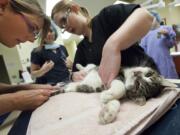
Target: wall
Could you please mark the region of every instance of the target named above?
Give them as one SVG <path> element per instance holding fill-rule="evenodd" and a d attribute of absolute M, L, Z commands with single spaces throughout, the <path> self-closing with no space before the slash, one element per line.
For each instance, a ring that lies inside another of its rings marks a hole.
<path fill-rule="evenodd" d="M 30 67 L 30 55 L 33 48 L 38 46 L 38 42 L 37 41 L 33 43 L 28 42 L 21 44 L 13 48 L 8 48 L 0 44 L 0 54 L 2 54 L 4 59 L 5 63 L 8 73 L 9 78 L 11 83 L 17 83 L 21 81 L 21 79 L 19 77 L 19 70 L 25 70 L 29 65 Z"/>
<path fill-rule="evenodd" d="M 180 6 L 178 7 L 172 7 L 174 8 L 170 7 L 167 7 L 160 9 L 157 10 L 160 15 L 162 18 L 166 18 L 167 25 L 176 24 L 180 24 L 180 14 L 179 16 L 180 10 Z"/>
<path fill-rule="evenodd" d="M 37 0 L 41 6 L 45 13 L 46 9 L 46 0 Z"/>
<path fill-rule="evenodd" d="M 10 80 L 11 83 L 15 83 L 19 82 L 19 77 L 18 79 L 19 75 L 18 71 L 21 67 L 21 65 L 19 55 L 16 47 L 14 48 L 8 48 L 4 46 L 1 43 L 0 45 L 0 52 L 3 56 L 3 58 L 5 62 L 6 67 L 8 72 L 8 76 Z"/>
<path fill-rule="evenodd" d="M 108 5 L 112 5 L 116 0 L 74 0 L 74 1 L 87 8 L 90 13 L 91 16 L 95 16 L 102 8 L 108 6 Z"/>
<path fill-rule="evenodd" d="M 77 48 L 76 44 L 77 45 L 75 41 L 72 40 L 72 41 L 65 42 L 64 45 L 66 48 L 68 52 L 70 60 L 73 61 L 74 59 L 75 53 Z"/>
<path fill-rule="evenodd" d="M 38 41 L 33 42 L 35 43 L 27 42 L 18 46 L 17 48 L 20 60 L 22 65 L 22 69 L 25 70 L 26 70 L 27 67 L 30 66 L 30 60 L 31 50 L 32 52 L 33 48 L 38 47 L 39 44 Z"/>
<path fill-rule="evenodd" d="M 5 63 L 4 59 L 2 55 L 0 55 L 0 72 L 1 70 L 0 77 L 0 82 L 6 83 L 10 84 L 10 80 L 9 77 Z"/>

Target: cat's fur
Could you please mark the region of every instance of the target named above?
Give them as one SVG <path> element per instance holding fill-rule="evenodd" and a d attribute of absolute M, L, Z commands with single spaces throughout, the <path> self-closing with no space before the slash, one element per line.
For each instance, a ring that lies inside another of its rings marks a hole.
<path fill-rule="evenodd" d="M 84 92 L 89 93 L 94 92 L 98 92 L 102 91 L 101 93 L 100 100 L 103 105 L 102 109 L 100 112 L 99 116 L 99 120 L 101 124 L 106 124 L 114 121 L 119 111 L 120 107 L 120 103 L 119 99 L 123 98 L 121 97 L 126 97 L 132 100 L 136 103 L 140 105 L 144 105 L 145 104 L 147 99 L 158 96 L 161 92 L 163 88 L 168 86 L 175 87 L 177 87 L 175 85 L 167 81 L 162 77 L 156 71 L 149 67 L 137 67 L 125 68 L 121 70 L 119 77 L 112 81 L 111 85 L 109 89 L 105 89 L 103 86 L 101 79 L 98 73 L 98 68 L 94 64 L 90 64 L 85 67 L 80 66 L 82 65 L 77 64 L 77 68 L 80 70 L 85 70 L 86 73 L 87 71 L 87 76 L 80 82 L 74 82 L 70 83 L 64 88 L 64 92 Z"/>

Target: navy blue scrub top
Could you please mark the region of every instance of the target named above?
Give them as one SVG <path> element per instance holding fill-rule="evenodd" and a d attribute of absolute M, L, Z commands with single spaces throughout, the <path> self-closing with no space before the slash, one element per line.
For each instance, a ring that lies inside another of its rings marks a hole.
<path fill-rule="evenodd" d="M 60 45 L 60 47 L 56 49 L 56 53 L 55 53 L 51 50 L 46 50 L 44 47 L 40 50 L 39 51 L 36 47 L 31 53 L 31 63 L 42 66 L 46 61 L 50 61 L 51 60 L 55 63 L 53 68 L 43 76 L 36 79 L 36 83 L 41 84 L 55 84 L 59 82 L 66 81 L 70 80 L 69 79 L 69 72 L 67 67 L 65 61 L 68 56 L 68 54 L 66 48 L 64 46 Z"/>

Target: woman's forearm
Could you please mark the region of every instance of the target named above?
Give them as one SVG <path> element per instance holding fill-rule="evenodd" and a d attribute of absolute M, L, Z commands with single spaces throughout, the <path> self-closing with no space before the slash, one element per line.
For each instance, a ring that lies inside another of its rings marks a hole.
<path fill-rule="evenodd" d="M 50 88 L 50 86 L 43 85 L 37 84 L 24 84 L 16 85 L 12 85 L 1 83 L 0 84 L 0 96 L 1 94 L 12 93 L 23 90 L 38 89 L 43 89 Z"/>
<path fill-rule="evenodd" d="M 17 85 L 11 85 L 3 83 L 0 83 L 0 94 L 11 93 L 15 92 L 19 89 Z"/>
<path fill-rule="evenodd" d="M 140 8 L 138 9 L 136 9 L 128 18 L 121 27 L 114 32 L 107 41 L 107 42 L 111 42 L 112 45 L 113 43 L 112 48 L 114 45 L 114 49 L 117 51 L 123 50 L 130 47 L 132 45 L 144 36 L 151 28 L 153 22 L 153 18 L 146 9 Z"/>
<path fill-rule="evenodd" d="M 41 68 L 42 69 L 31 71 L 31 75 L 34 77 L 41 77 L 42 76 L 47 72 Z"/>
<path fill-rule="evenodd" d="M 1 83 L 0 84 L 0 95 L 3 94 L 9 93 L 13 93 L 21 90 L 26 90 L 34 88 L 36 85 L 34 84 L 26 84 L 16 85 L 12 85 Z"/>
<path fill-rule="evenodd" d="M 5 113 L 8 112 L 15 110 L 25 110 L 34 109 L 41 105 L 42 104 L 46 101 L 47 101 L 51 93 L 51 91 L 53 88 L 52 86 L 48 85 L 36 85 L 30 84 L 32 85 L 20 85 L 20 87 L 34 88 L 32 89 L 26 90 L 13 93 L 5 94 L 1 94 L 0 97 L 0 115 Z"/>
<path fill-rule="evenodd" d="M 16 106 L 14 100 L 14 94 L 2 94 L 4 95 L 0 95 L 0 115 L 1 115 L 8 112 L 12 111 L 16 109 L 15 106 Z"/>

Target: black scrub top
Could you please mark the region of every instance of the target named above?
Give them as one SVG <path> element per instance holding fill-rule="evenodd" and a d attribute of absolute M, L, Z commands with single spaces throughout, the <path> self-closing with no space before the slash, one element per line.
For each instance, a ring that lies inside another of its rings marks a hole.
<path fill-rule="evenodd" d="M 139 5 L 133 4 L 123 5 L 125 4 L 116 4 L 118 5 L 113 5 L 106 7 L 100 11 L 100 13 L 92 19 L 92 42 L 89 42 L 87 38 L 85 37 L 78 45 L 74 61 L 73 67 L 73 71 L 77 71 L 76 66 L 75 68 L 76 63 L 79 63 L 85 66 L 90 63 L 94 64 L 99 65 L 101 60 L 102 52 L 103 47 L 106 41 L 124 22 L 131 14 L 134 10 L 140 7 Z M 144 50 L 140 47 L 138 43 L 135 43 L 135 44 L 128 48 L 128 49 L 121 51 L 121 55 L 122 59 L 121 62 L 121 66 L 127 67 L 137 66 L 141 65 L 142 59 L 148 59 L 146 60 L 151 62 L 150 63 L 152 64 L 147 66 L 152 66 L 157 70 L 156 66 L 151 58 L 145 54 Z M 137 33 L 133 32 L 135 33 L 130 33 L 128 34 L 132 34 L 132 36 Z"/>
<path fill-rule="evenodd" d="M 59 82 L 66 81 L 70 80 L 69 79 L 69 72 L 67 67 L 66 66 L 65 61 L 68 55 L 66 48 L 64 46 L 60 45 L 60 47 L 56 49 L 56 53 L 55 53 L 51 50 L 46 50 L 44 47 L 40 50 L 34 49 L 31 54 L 31 63 L 42 66 L 45 62 L 51 60 L 55 63 L 53 68 L 48 72 L 44 75 L 42 77 L 36 78 L 36 83 L 41 84 L 55 84 Z"/>

